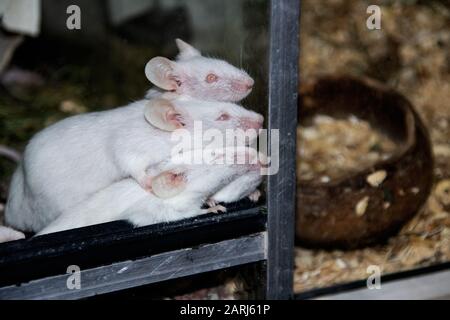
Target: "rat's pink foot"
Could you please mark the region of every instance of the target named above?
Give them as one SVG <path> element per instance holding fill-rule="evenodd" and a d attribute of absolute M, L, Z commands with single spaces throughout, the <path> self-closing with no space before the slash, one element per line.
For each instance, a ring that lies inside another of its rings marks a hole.
<path fill-rule="evenodd" d="M 255 191 L 251 193 L 248 197 L 251 201 L 256 203 L 259 199 L 261 195 L 261 191 L 257 189 Z"/>
<path fill-rule="evenodd" d="M 216 206 L 211 207 L 207 209 L 203 209 L 203 213 L 213 213 L 226 212 L 227 210 L 224 206 L 220 205 L 216 205 Z"/>
<path fill-rule="evenodd" d="M 210 207 L 214 207 L 217 206 L 218 202 L 214 199 L 212 198 L 208 198 L 210 199 L 207 199 L 205 203 Z"/>

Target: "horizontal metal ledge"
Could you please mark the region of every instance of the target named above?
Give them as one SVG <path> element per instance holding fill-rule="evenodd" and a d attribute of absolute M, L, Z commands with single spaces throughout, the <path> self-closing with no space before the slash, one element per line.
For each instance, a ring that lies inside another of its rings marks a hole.
<path fill-rule="evenodd" d="M 90 269 L 123 261 L 134 261 L 143 257 L 148 257 L 164 253 L 243 237 L 265 231 L 266 216 L 264 207 L 255 207 L 253 203 L 245 202 L 227 205 L 229 212 L 221 214 L 210 214 L 182 220 L 136 228 L 124 221 L 118 221 L 87 227 L 65 231 L 27 239 L 0 244 L 0 287 L 4 287 L 28 282 L 65 273 L 68 265 L 77 265 L 84 270 Z"/>
<path fill-rule="evenodd" d="M 324 295 L 316 298 L 318 300 L 404 300 L 419 300 L 442 299 L 450 299 L 450 270 L 419 276 L 393 281 L 384 284 L 381 280 L 381 289 L 368 289 L 368 288 L 353 290 L 341 293 Z"/>
<path fill-rule="evenodd" d="M 119 262 L 108 265 L 80 271 L 80 289 L 68 289 L 67 283 L 73 279 L 73 274 L 63 274 L 31 281 L 17 286 L 11 286 L 0 288 L 0 299 L 78 299 L 121 290 L 195 274 L 222 269 L 238 265 L 260 261 L 265 259 L 265 242 L 266 232 L 262 232 L 248 236 L 209 244 L 193 248 L 181 249 L 135 260 Z"/>

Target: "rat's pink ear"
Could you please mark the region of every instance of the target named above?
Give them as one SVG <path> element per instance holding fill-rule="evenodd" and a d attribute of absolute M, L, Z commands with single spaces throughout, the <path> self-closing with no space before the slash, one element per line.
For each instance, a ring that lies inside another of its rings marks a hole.
<path fill-rule="evenodd" d="M 185 190 L 187 181 L 186 176 L 184 172 L 180 170 L 173 170 L 169 171 L 165 171 L 158 175 L 152 179 L 152 192 L 158 197 L 164 199 L 170 198 L 175 196 Z"/>
<path fill-rule="evenodd" d="M 177 46 L 179 50 L 179 53 L 177 57 L 178 60 L 184 60 L 192 58 L 197 56 L 201 56 L 201 52 L 189 44 L 180 39 L 176 39 L 175 41 Z"/>
<path fill-rule="evenodd" d="M 176 66 L 176 63 L 166 58 L 162 57 L 155 57 L 148 62 L 145 67 L 145 74 L 149 81 L 155 85 L 165 90 L 176 90 L 178 86 L 174 70 Z"/>
<path fill-rule="evenodd" d="M 173 131 L 184 126 L 183 119 L 180 113 L 178 113 L 173 104 L 168 100 L 159 98 L 155 98 L 148 101 L 145 107 L 144 114 L 145 118 L 150 124 L 159 129 L 166 131 Z"/>

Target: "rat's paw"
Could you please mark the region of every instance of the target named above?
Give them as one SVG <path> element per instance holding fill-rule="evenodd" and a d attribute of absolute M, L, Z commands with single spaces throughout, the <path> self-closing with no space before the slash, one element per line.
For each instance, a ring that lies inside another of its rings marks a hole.
<path fill-rule="evenodd" d="M 203 210 L 203 213 L 216 213 L 223 212 L 223 213 L 227 211 L 226 207 L 225 207 L 221 205 L 216 205 L 214 206 Z"/>
<path fill-rule="evenodd" d="M 24 239 L 25 239 L 25 235 L 22 232 L 14 230 L 14 229 L 2 226 L 0 226 L 0 243 L 17 240 Z"/>
<path fill-rule="evenodd" d="M 261 195 L 261 191 L 257 189 L 255 191 L 251 193 L 248 197 L 251 201 L 255 203 L 258 202 L 259 199 Z"/>
<path fill-rule="evenodd" d="M 144 176 L 138 180 L 139 185 L 146 191 L 150 193 L 152 192 L 152 177 L 151 177 L 147 175 Z"/>
<path fill-rule="evenodd" d="M 208 207 L 212 208 L 210 207 L 214 207 L 218 205 L 218 203 L 215 199 L 211 198 L 207 199 L 205 202 L 208 206 Z"/>

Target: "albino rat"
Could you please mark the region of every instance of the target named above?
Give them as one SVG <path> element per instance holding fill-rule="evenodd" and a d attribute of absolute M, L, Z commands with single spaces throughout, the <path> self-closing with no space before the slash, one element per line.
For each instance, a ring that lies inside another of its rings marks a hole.
<path fill-rule="evenodd" d="M 154 171 L 163 171 L 152 180 L 153 193 L 149 193 L 144 190 L 132 179 L 127 179 L 117 182 L 95 194 L 86 201 L 63 213 L 53 222 L 38 233 L 39 235 L 116 220 L 125 219 L 134 225 L 139 226 L 182 219 L 209 212 L 217 212 L 220 208 L 201 209 L 204 200 L 212 194 L 235 178 L 247 173 L 259 171 L 259 164 L 249 165 L 255 158 L 256 151 L 251 153 L 249 148 L 244 148 L 234 153 L 235 158 L 246 158 L 246 164 L 228 164 L 218 160 L 224 160 L 225 153 L 217 153 L 211 163 L 200 165 L 191 165 L 181 167 L 177 164 L 169 163 L 160 164 Z"/>
<path fill-rule="evenodd" d="M 143 189 L 148 187 L 149 177 L 146 173 L 146 169 L 167 159 L 170 155 L 175 142 L 171 142 L 171 130 L 181 127 L 191 132 L 195 120 L 202 121 L 203 129 L 214 128 L 223 132 L 227 129 L 258 129 L 262 127 L 263 116 L 232 103 L 178 99 L 170 101 L 163 99 L 137 101 L 127 106 L 107 111 L 78 115 L 63 120 L 41 131 L 33 137 L 26 148 L 23 160 L 13 175 L 5 216 L 8 225 L 21 230 L 37 231 L 48 225 L 63 212 L 86 199 L 91 195 L 119 180 L 130 177 L 137 181 Z"/>
<path fill-rule="evenodd" d="M 159 88 L 176 94 L 206 100 L 237 102 L 246 97 L 251 91 L 255 81 L 243 70 L 237 68 L 222 60 L 205 57 L 196 49 L 182 40 L 176 38 L 176 43 L 179 50 L 179 54 L 176 60 L 172 61 L 163 57 L 155 57 L 148 62 L 145 68 L 145 72 L 148 79 Z M 148 98 L 160 96 L 164 91 L 156 89 L 150 89 L 145 96 Z"/>

